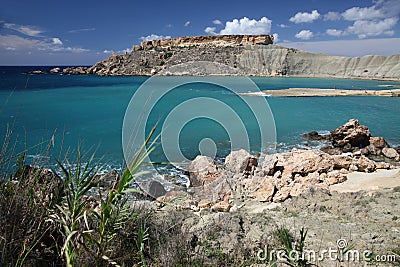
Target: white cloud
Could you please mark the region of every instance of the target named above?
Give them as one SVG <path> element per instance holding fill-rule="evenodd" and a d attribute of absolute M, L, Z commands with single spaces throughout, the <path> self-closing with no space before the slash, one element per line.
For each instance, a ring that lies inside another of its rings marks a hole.
<path fill-rule="evenodd" d="M 300 23 L 308 23 L 312 22 L 320 17 L 320 15 L 318 11 L 317 10 L 313 10 L 311 13 L 303 12 L 299 12 L 288 20 L 297 24 Z"/>
<path fill-rule="evenodd" d="M 218 25 L 222 25 L 222 22 L 220 20 L 216 19 L 217 20 L 213 20 L 213 24 Z"/>
<path fill-rule="evenodd" d="M 31 39 L 25 38 L 15 35 L 0 35 L 0 48 L 3 48 L 9 50 L 21 50 L 30 49 L 35 47 L 37 48 L 44 47 L 46 44 L 38 40 Z"/>
<path fill-rule="evenodd" d="M 188 27 L 189 26 L 191 22 L 190 21 L 186 21 L 184 25 L 186 27 Z"/>
<path fill-rule="evenodd" d="M 303 30 L 299 32 L 295 35 L 296 38 L 304 40 L 308 40 L 312 38 L 314 35 L 312 31 L 308 30 Z"/>
<path fill-rule="evenodd" d="M 216 32 L 216 27 L 206 27 L 204 31 L 205 32 L 208 34 L 215 35 L 216 35 L 216 34 L 215 30 Z"/>
<path fill-rule="evenodd" d="M 68 31 L 70 33 L 77 33 L 90 31 L 94 31 L 97 29 L 95 28 L 83 28 L 81 29 L 76 29 Z"/>
<path fill-rule="evenodd" d="M 104 55 L 105 54 L 110 54 L 114 53 L 119 54 L 130 53 L 132 52 L 132 48 L 128 48 L 121 50 L 117 51 L 105 49 L 106 50 L 103 50 Z"/>
<path fill-rule="evenodd" d="M 326 31 L 326 35 L 327 33 L 328 35 L 338 37 L 344 35 L 345 33 L 344 31 L 335 29 L 327 29 Z"/>
<path fill-rule="evenodd" d="M 274 39 L 274 42 L 275 44 L 279 42 L 279 34 L 278 33 L 274 33 L 273 35 Z"/>
<path fill-rule="evenodd" d="M 343 18 L 346 20 L 352 21 L 363 20 L 370 20 L 380 18 L 385 18 L 385 14 L 381 11 L 383 10 L 377 10 L 375 5 L 371 7 L 363 7 L 365 8 L 358 7 L 354 7 L 349 9 L 342 13 Z"/>
<path fill-rule="evenodd" d="M 325 20 L 335 20 L 341 18 L 348 21 L 353 21 L 353 24 L 344 29 L 330 29 L 326 30 L 326 34 L 333 36 L 355 35 L 362 39 L 373 36 L 378 36 L 382 35 L 391 36 L 395 33 L 393 29 L 399 21 L 400 11 L 400 0 L 376 0 L 372 6 L 366 7 L 353 7 L 346 10 L 340 14 L 336 12 L 328 12 L 324 17 Z"/>
<path fill-rule="evenodd" d="M 394 17 L 398 17 L 400 14 L 400 0 L 377 0 L 373 6 L 369 7 L 353 7 L 345 11 L 341 14 L 344 19 L 349 21 L 368 20 L 377 20 Z"/>
<path fill-rule="evenodd" d="M 63 42 L 58 38 L 52 38 L 52 43 L 55 45 L 63 45 Z"/>
<path fill-rule="evenodd" d="M 40 34 L 44 32 L 36 27 L 32 26 L 21 25 L 10 23 L 4 23 L 2 27 L 16 31 L 17 31 L 28 36 L 35 37 L 40 35 Z"/>
<path fill-rule="evenodd" d="M 289 26 L 285 24 L 277 24 L 278 27 L 283 28 L 289 28 Z"/>
<path fill-rule="evenodd" d="M 139 38 L 143 41 L 147 41 L 158 40 L 171 38 L 171 36 L 165 36 L 153 34 L 143 37 L 141 37 Z"/>
<path fill-rule="evenodd" d="M 77 53 L 86 52 L 90 50 L 77 47 L 65 47 L 57 42 L 59 41 L 62 43 L 58 38 L 54 38 L 47 40 L 41 40 L 28 38 L 24 38 L 16 35 L 0 35 L 0 49 L 20 51 L 27 51 L 36 50 L 40 51 L 61 52 L 70 52 Z M 53 40 L 56 39 L 56 41 Z"/>
<path fill-rule="evenodd" d="M 124 49 L 120 52 L 125 53 L 130 53 L 134 50 L 131 48 L 127 48 L 125 49 Z"/>
<path fill-rule="evenodd" d="M 356 57 L 368 55 L 384 55 L 386 56 L 396 54 L 400 54 L 400 46 L 398 45 L 400 42 L 400 38 L 383 38 L 378 39 L 369 39 L 347 40 L 323 41 L 299 42 L 288 42 L 283 44 L 283 46 L 288 47 L 299 49 L 310 52 L 315 53 L 321 53 L 331 55 L 335 55 L 352 57 Z"/>
<path fill-rule="evenodd" d="M 380 21 L 369 21 L 363 20 L 355 21 L 353 25 L 348 27 L 347 32 L 353 34 L 357 35 L 361 39 L 365 38 L 369 36 L 388 35 L 393 35 L 395 31 L 391 30 L 397 23 L 399 18 L 388 18 Z"/>
<path fill-rule="evenodd" d="M 341 19 L 342 17 L 340 13 L 338 12 L 331 12 L 333 11 L 329 12 L 323 16 L 324 20 L 327 21 L 336 21 Z"/>
<path fill-rule="evenodd" d="M 219 34 L 223 35 L 244 34 L 267 34 L 270 32 L 271 28 L 272 21 L 265 17 L 263 17 L 259 20 L 251 19 L 244 17 L 243 18 L 239 20 L 237 19 L 233 19 L 233 21 L 227 21 L 225 25 L 225 28 L 221 30 Z"/>

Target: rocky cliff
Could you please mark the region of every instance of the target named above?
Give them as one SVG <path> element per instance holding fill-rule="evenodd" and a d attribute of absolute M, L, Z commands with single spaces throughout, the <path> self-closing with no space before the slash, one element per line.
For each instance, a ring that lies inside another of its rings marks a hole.
<path fill-rule="evenodd" d="M 400 55 L 384 56 L 366 56 L 359 58 L 350 58 L 338 56 L 332 56 L 321 54 L 316 54 L 271 44 L 274 38 L 268 35 L 246 36 L 234 35 L 232 36 L 208 36 L 186 37 L 145 42 L 135 48 L 132 52 L 121 55 L 112 54 L 108 59 L 104 60 L 85 70 L 87 74 L 106 75 L 239 75 L 278 76 L 294 76 L 355 78 L 400 79 Z"/>
<path fill-rule="evenodd" d="M 216 36 L 194 36 L 188 37 L 188 36 L 176 38 L 170 38 L 161 40 L 157 40 L 147 41 L 142 42 L 140 46 L 134 46 L 133 50 L 136 51 L 140 50 L 156 48 L 175 47 L 182 47 L 203 45 L 207 44 L 211 44 L 217 46 L 245 45 L 257 45 L 255 44 L 265 45 L 272 44 L 274 39 L 273 35 L 218 35 Z"/>

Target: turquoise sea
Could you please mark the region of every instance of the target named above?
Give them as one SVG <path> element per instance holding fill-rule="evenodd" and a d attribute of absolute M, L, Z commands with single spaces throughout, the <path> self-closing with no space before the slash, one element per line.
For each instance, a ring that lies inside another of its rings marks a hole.
<path fill-rule="evenodd" d="M 60 75 L 56 74 L 46 75 L 29 75 L 22 72 L 45 67 L 0 67 L 0 140 L 4 140 L 7 128 L 13 132 L 9 148 L 15 152 L 27 151 L 27 159 L 32 161 L 46 154 L 47 145 L 55 134 L 51 143 L 50 162 L 65 155 L 68 150 L 76 150 L 79 143 L 86 150 L 96 151 L 99 160 L 110 168 L 118 168 L 123 163 L 122 136 L 122 129 L 125 113 L 131 98 L 148 77 L 108 77 Z M 380 97 L 330 97 L 294 98 L 264 97 L 268 103 L 273 115 L 276 127 L 276 146 L 279 151 L 302 145 L 306 142 L 300 138 L 301 134 L 314 130 L 322 132 L 336 128 L 352 118 L 357 118 L 363 124 L 368 126 L 374 136 L 383 136 L 393 146 L 400 145 L 400 98 Z M 202 83 L 192 83 L 179 86 L 164 96 L 151 111 L 150 115 L 146 120 L 146 132 L 158 122 L 159 128 L 175 107 L 188 100 L 203 97 L 212 98 L 227 104 L 241 118 L 248 132 L 251 152 L 256 152 L 260 145 L 259 133 L 253 119 L 248 116 L 249 109 L 237 95 L 220 86 Z M 181 130 L 177 138 L 181 152 L 190 160 L 199 153 L 199 142 L 207 137 L 214 141 L 218 158 L 222 159 L 230 150 L 229 131 L 233 131 L 236 122 L 224 122 L 234 127 L 227 131 L 226 125 L 200 117 L 189 121 Z M 400 83 L 395 82 L 340 79 L 251 77 L 252 81 L 261 89 L 281 89 L 294 87 L 351 89 L 355 90 L 400 88 Z M 153 161 L 167 161 L 160 144 L 152 157 Z M 237 77 L 219 77 L 225 81 L 235 83 Z M 204 111 L 212 112 L 215 107 L 211 105 L 204 105 Z M 138 117 L 146 104 L 136 106 Z M 163 77 L 158 79 L 162 86 Z"/>

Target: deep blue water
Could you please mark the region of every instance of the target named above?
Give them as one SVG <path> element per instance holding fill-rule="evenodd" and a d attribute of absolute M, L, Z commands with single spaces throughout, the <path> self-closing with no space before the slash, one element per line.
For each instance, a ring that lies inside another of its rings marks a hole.
<path fill-rule="evenodd" d="M 75 150 L 80 142 L 85 149 L 96 150 L 96 155 L 102 156 L 101 161 L 113 166 L 118 166 L 123 162 L 122 139 L 122 127 L 125 113 L 131 98 L 148 77 L 113 77 L 58 75 L 29 75 L 21 73 L 31 70 L 42 69 L 44 67 L 0 67 L 0 140 L 4 139 L 7 127 L 13 131 L 12 144 L 16 153 L 27 149 L 28 157 L 33 158 L 45 154 L 48 142 L 56 130 L 54 145 L 51 150 L 50 158 L 54 159 L 60 157 L 69 149 Z M 289 98 L 270 97 L 266 98 L 275 120 L 278 149 L 289 149 L 304 142 L 300 137 L 301 134 L 312 130 L 325 131 L 333 129 L 353 118 L 359 119 L 362 124 L 367 125 L 374 136 L 384 136 L 391 145 L 400 145 L 400 98 L 378 97 L 333 97 Z M 242 99 L 261 97 L 239 97 L 228 90 L 219 86 L 201 83 L 191 83 L 176 88 L 164 96 L 151 111 L 146 121 L 146 133 L 157 121 L 160 129 L 165 119 L 175 108 L 191 99 L 197 99 L 201 97 L 213 98 L 231 107 L 234 113 L 238 114 L 248 132 L 251 151 L 257 152 L 261 142 L 259 129 L 249 107 Z M 229 152 L 231 144 L 229 138 L 230 131 L 236 131 L 236 121 L 225 121 L 221 123 L 204 118 L 189 120 L 180 131 L 178 140 L 182 153 L 189 159 L 199 154 L 199 143 L 206 137 L 215 141 L 218 157 L 223 157 Z M 392 82 L 340 79 L 251 77 L 252 81 L 261 89 L 281 89 L 293 87 L 353 89 L 377 89 L 400 88 L 400 83 Z M 153 161 L 166 161 L 163 149 L 160 144 L 152 157 Z M 196 111 L 220 113 L 218 105 L 206 104 Z M 218 78 L 234 85 L 238 78 L 234 77 Z M 146 105 L 144 100 L 142 105 L 134 106 L 138 117 Z M 186 108 L 189 113 L 197 108 L 193 104 L 193 110 Z M 163 77 L 159 81 L 163 87 Z M 159 89 L 151 87 L 149 91 Z M 207 141 L 203 147 L 207 149 Z"/>

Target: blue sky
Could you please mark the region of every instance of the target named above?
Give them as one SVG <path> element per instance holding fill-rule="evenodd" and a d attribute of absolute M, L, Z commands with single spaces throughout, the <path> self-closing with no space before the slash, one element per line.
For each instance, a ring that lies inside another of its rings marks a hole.
<path fill-rule="evenodd" d="M 0 21 L 0 65 L 90 65 L 109 56 L 111 52 L 123 53 L 144 40 L 155 38 L 221 34 L 274 34 L 277 38 L 277 43 L 283 46 L 299 48 L 311 52 L 350 56 L 360 56 L 368 54 L 379 54 L 383 55 L 400 54 L 400 0 L 293 0 L 219 1 L 211 0 L 197 1 L 135 1 L 122 0 L 106 1 L 95 1 L 1 0 Z"/>

